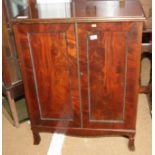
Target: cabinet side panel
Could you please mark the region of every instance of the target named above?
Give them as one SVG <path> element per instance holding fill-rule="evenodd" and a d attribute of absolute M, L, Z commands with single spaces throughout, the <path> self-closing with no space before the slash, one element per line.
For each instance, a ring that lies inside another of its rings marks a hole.
<path fill-rule="evenodd" d="M 126 92 L 127 90 L 126 97 L 126 102 L 125 113 L 125 117 L 126 123 L 127 121 L 126 127 L 131 128 L 136 128 L 136 124 L 137 108 L 138 101 L 139 87 L 140 81 L 139 83 L 140 77 L 140 71 L 141 53 L 142 45 L 141 47 L 142 39 L 142 33 L 143 23 L 141 22 L 135 22 L 129 32 L 128 47 L 128 56 L 127 75 L 127 81 Z"/>

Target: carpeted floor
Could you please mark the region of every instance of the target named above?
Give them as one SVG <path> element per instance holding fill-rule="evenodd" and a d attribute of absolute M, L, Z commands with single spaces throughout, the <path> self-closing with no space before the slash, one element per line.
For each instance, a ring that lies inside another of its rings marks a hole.
<path fill-rule="evenodd" d="M 135 152 L 131 152 L 129 151 L 127 146 L 128 142 L 128 139 L 121 137 L 108 137 L 88 138 L 82 138 L 66 136 L 64 142 L 62 151 L 62 155 L 118 155 L 151 155 L 152 146 L 151 142 L 152 132 L 152 126 L 151 117 L 149 111 L 147 96 L 143 94 L 142 93 L 139 97 L 138 113 L 137 122 L 137 131 L 135 144 L 136 146 L 136 150 Z M 3 109 L 2 125 L 3 133 L 2 137 L 3 147 L 2 145 L 3 151 L 3 155 L 46 155 L 51 141 L 52 135 L 53 134 L 47 133 L 41 133 L 41 140 L 42 138 L 40 145 L 36 146 L 33 145 L 33 143 L 32 134 L 30 129 L 30 125 L 28 122 L 22 123 L 18 129 L 12 126 L 8 119 L 7 113 Z"/>

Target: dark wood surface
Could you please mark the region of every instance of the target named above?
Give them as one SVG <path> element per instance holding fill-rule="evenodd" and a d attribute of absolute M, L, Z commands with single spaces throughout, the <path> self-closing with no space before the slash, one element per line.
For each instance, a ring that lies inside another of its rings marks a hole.
<path fill-rule="evenodd" d="M 63 127 L 66 123 L 70 123 L 70 125 L 79 126 L 79 99 L 78 88 L 77 65 L 77 58 L 75 38 L 74 25 L 72 24 L 37 24 L 33 25 L 18 25 L 18 32 L 14 32 L 20 34 L 19 38 L 22 50 L 22 53 L 19 53 L 22 68 L 24 67 L 23 73 L 23 77 L 25 80 L 25 88 L 27 96 L 28 104 L 30 101 L 30 106 L 34 106 L 36 110 L 37 119 L 41 122 L 43 120 L 51 123 L 51 125 L 57 125 L 58 121 L 62 122 L 58 125 Z M 49 44 L 45 44 L 46 41 Z M 34 110 L 32 107 L 32 113 Z M 57 106 L 57 110 L 55 109 Z"/>
<path fill-rule="evenodd" d="M 141 44 L 140 33 L 141 28 L 141 23 L 135 23 L 130 22 L 126 23 L 97 23 L 95 28 L 90 26 L 94 23 L 83 24 L 79 24 L 78 30 L 79 34 L 79 46 L 80 64 L 81 74 L 82 72 L 81 81 L 82 101 L 83 105 L 84 123 L 86 127 L 102 128 L 103 126 L 109 128 L 134 128 L 135 124 L 135 121 L 132 114 L 135 113 L 136 104 L 137 100 L 137 89 L 138 73 L 138 69 L 140 58 L 140 42 Z M 97 39 L 94 40 L 90 37 L 97 35 Z M 130 122 L 132 119 L 132 123 Z"/>
<path fill-rule="evenodd" d="M 134 134 L 135 129 L 138 93 L 139 87 L 138 87 L 141 40 L 142 24 L 141 22 L 129 22 L 125 23 L 122 22 L 118 23 L 97 23 L 95 28 L 91 28 L 93 23 L 77 24 L 79 25 L 69 24 L 36 24 L 28 25 L 22 24 L 13 26 L 20 59 L 28 107 L 32 124 L 32 128 L 36 128 L 40 126 L 46 130 L 46 127 L 55 126 L 55 130 L 64 127 L 66 131 L 68 128 L 75 127 L 93 129 L 104 129 L 108 129 L 110 133 L 112 130 L 126 130 L 130 135 L 130 129 Z M 91 40 L 91 36 L 94 36 L 97 35 L 97 40 Z M 85 133 L 80 130 L 81 136 Z M 77 55 L 79 51 L 79 56 Z"/>
<path fill-rule="evenodd" d="M 14 31 L 22 72 L 26 97 L 34 139 L 34 144 L 38 144 L 40 140 L 39 132 L 47 131 L 50 132 L 63 132 L 67 134 L 86 136 L 109 135 L 122 135 L 129 137 L 129 148 L 134 151 L 134 138 L 136 130 L 136 123 L 137 107 L 139 87 L 140 59 L 143 22 L 142 21 L 144 18 L 142 14 L 137 18 L 137 22 L 135 22 L 135 16 L 125 18 L 128 20 L 132 17 L 131 21 L 125 21 L 122 17 L 119 22 L 117 17 L 111 18 L 109 23 L 101 13 L 100 21 L 96 22 L 96 18 L 86 18 L 82 22 L 76 18 L 67 20 L 55 19 L 50 18 L 44 21 L 39 19 L 19 19 L 14 21 Z M 102 2 L 94 1 L 95 4 L 99 4 Z"/>

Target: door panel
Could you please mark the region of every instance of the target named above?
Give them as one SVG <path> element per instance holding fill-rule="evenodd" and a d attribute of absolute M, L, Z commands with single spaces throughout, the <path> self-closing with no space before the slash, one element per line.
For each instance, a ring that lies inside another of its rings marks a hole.
<path fill-rule="evenodd" d="M 135 78 L 134 71 L 137 75 L 137 65 L 136 61 L 135 53 L 139 54 L 139 51 L 136 51 L 137 47 L 138 37 L 137 25 L 132 23 L 90 23 L 86 24 L 78 24 L 79 48 L 80 63 L 81 75 L 81 82 L 82 102 L 84 125 L 84 127 L 103 128 L 125 128 L 134 125 L 128 122 L 131 120 L 132 107 L 135 108 L 136 104 L 135 102 L 128 102 L 129 98 L 134 99 L 137 95 L 135 91 L 137 88 L 137 83 L 135 82 Z M 134 83 L 130 85 L 127 84 L 134 80 Z M 128 80 L 127 77 L 130 77 L 130 81 Z M 130 72 L 132 68 L 133 73 Z M 130 91 L 132 91 L 132 97 L 131 95 Z M 133 64 L 133 59 L 135 61 Z"/>
<path fill-rule="evenodd" d="M 34 96 L 26 99 L 29 100 L 29 108 L 33 110 L 32 105 L 36 107 L 37 111 L 36 114 L 39 118 L 38 122 L 42 124 L 61 126 L 80 126 L 80 116 L 78 86 L 77 65 L 76 50 L 76 46 L 74 30 L 74 24 L 35 24 L 33 25 L 22 25 L 18 26 L 18 36 L 20 41 L 21 47 L 24 51 L 20 51 L 19 53 L 23 60 L 21 63 L 26 62 L 28 63 L 23 64 L 23 73 L 28 84 L 31 85 L 31 88 L 27 88 L 27 93 L 31 93 L 35 92 Z M 33 77 L 33 81 L 28 81 L 29 77 Z M 32 98 L 35 98 L 35 104 Z"/>
<path fill-rule="evenodd" d="M 94 33 L 88 35 L 87 59 L 88 75 L 88 99 L 89 117 L 90 121 L 104 121 L 102 122 L 109 121 L 122 121 L 123 119 L 124 94 L 125 80 L 125 51 L 125 41 L 126 33 L 124 32 L 92 32 Z M 97 35 L 97 39 L 95 40 L 91 40 L 91 36 L 94 36 L 92 35 Z M 120 44 L 120 47 L 115 45 Z"/>
<path fill-rule="evenodd" d="M 66 49 L 67 47 L 65 37 L 65 33 L 31 33 L 29 36 L 29 42 L 31 54 L 31 58 L 34 66 L 33 65 L 34 72 L 36 76 L 36 81 L 40 107 L 40 112 L 43 120 L 45 118 L 54 119 L 68 119 L 72 120 L 73 118 L 73 111 L 71 97 L 71 87 L 69 71 L 69 66 Z M 45 42 L 49 42 L 46 45 Z M 68 103 L 65 105 L 64 107 L 64 103 Z M 38 47 L 39 44 L 39 49 Z"/>

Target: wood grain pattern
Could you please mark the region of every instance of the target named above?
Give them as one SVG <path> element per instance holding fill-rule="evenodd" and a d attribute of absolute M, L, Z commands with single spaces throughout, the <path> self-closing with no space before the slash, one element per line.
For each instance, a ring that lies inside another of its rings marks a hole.
<path fill-rule="evenodd" d="M 35 144 L 38 144 L 40 140 L 39 136 L 39 132 L 45 131 L 50 132 L 64 132 L 68 134 L 84 136 L 111 135 L 121 135 L 129 137 L 129 147 L 132 151 L 134 147 L 134 141 L 136 122 L 137 106 L 139 87 L 140 56 L 141 52 L 142 22 L 103 22 L 97 23 L 93 21 L 90 23 L 69 23 L 49 24 L 45 23 L 19 24 L 14 24 L 14 30 L 19 57 L 21 62 L 23 78 L 30 117 L 32 124 L 32 128 Z"/>
<path fill-rule="evenodd" d="M 133 113 L 137 103 L 134 101 L 137 97 L 135 89 L 137 89 L 137 85 L 135 80 L 138 80 L 133 73 L 135 73 L 138 66 L 136 62 L 140 55 L 139 45 L 140 41 L 138 37 L 138 26 L 140 25 L 130 22 L 125 23 L 95 23 L 79 24 L 79 46 L 80 64 L 81 74 L 82 72 L 81 80 L 82 102 L 83 107 L 84 123 L 84 127 L 97 128 L 129 128 L 134 126 L 130 121 Z M 98 39 L 91 40 L 91 36 L 96 36 Z M 96 24 L 95 28 L 92 26 Z M 133 55 L 138 54 L 137 57 Z"/>
<path fill-rule="evenodd" d="M 36 83 L 36 88 L 38 92 L 37 94 L 39 106 L 40 106 L 40 111 L 42 119 L 62 119 L 68 119 L 72 120 L 73 117 L 72 100 L 71 92 L 70 73 L 67 55 L 68 57 L 68 55 L 66 40 L 66 34 L 62 32 L 57 32 L 57 34 L 53 33 L 47 33 L 49 32 L 45 33 L 30 33 L 29 35 L 29 39 L 31 60 L 34 64 L 33 63 L 33 67 Z M 48 44 L 44 44 L 45 40 L 49 43 Z M 55 107 L 57 107 L 57 111 L 55 111 Z M 64 103 L 67 103 L 65 107 Z M 39 44 L 39 49 L 38 47 Z"/>
<path fill-rule="evenodd" d="M 76 126 L 80 124 L 79 115 L 79 101 L 77 77 L 77 67 L 76 52 L 75 39 L 74 28 L 73 24 L 47 24 L 43 25 L 27 25 L 29 26 L 22 25 L 18 26 L 18 31 L 20 32 L 21 36 L 20 42 L 22 50 L 25 52 L 19 53 L 24 60 L 20 63 L 26 68 L 24 69 L 26 80 L 29 84 L 28 91 L 32 93 L 29 95 L 35 96 L 35 100 L 31 97 L 27 99 L 29 103 L 34 105 L 33 109 L 34 108 L 37 109 L 36 114 L 36 118 L 38 114 L 41 123 L 44 120 L 48 122 L 52 121 L 54 125 L 55 124 L 60 121 L 59 126 L 68 125 L 69 122 L 72 127 L 73 123 Z M 67 124 L 64 124 L 66 120 Z M 30 78 L 30 81 L 27 80 Z M 44 43 L 47 42 L 47 44 Z"/>
<path fill-rule="evenodd" d="M 125 61 L 127 52 L 125 48 L 126 44 L 126 38 L 125 40 L 126 35 L 125 32 L 100 32 L 97 36 L 97 40 L 91 40 L 90 36 L 96 34 L 94 31 L 93 34 L 89 34 L 89 36 L 87 36 L 88 43 L 87 44 L 87 61 L 88 69 L 87 67 L 88 73 L 88 90 L 89 94 L 88 95 L 89 117 L 90 121 L 110 121 L 114 122 L 119 121 L 123 121 L 124 106 L 125 106 L 124 100 L 125 94 L 124 90 L 126 86 L 125 83 L 125 74 L 126 68 Z M 120 46 L 115 46 L 118 44 Z M 118 92 L 116 95 L 116 91 Z"/>

